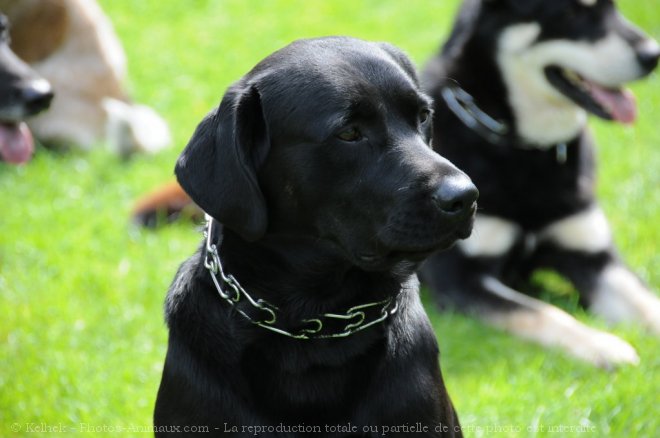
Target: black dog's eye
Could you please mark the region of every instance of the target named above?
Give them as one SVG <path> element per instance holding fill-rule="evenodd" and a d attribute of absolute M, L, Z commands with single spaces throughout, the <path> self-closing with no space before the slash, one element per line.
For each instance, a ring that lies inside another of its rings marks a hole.
<path fill-rule="evenodd" d="M 362 135 L 360 131 L 356 128 L 354 126 L 343 131 L 338 134 L 338 138 L 343 141 L 350 142 L 356 142 L 362 139 Z"/>
<path fill-rule="evenodd" d="M 427 109 L 424 109 L 420 111 L 419 116 L 419 120 L 421 124 L 425 124 L 430 118 L 431 114 L 431 111 Z"/>

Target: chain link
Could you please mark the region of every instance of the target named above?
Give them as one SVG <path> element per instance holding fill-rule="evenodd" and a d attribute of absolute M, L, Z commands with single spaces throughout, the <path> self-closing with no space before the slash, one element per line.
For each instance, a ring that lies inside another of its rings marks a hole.
<path fill-rule="evenodd" d="M 219 295 L 240 314 L 250 322 L 267 330 L 296 339 L 320 339 L 343 338 L 385 321 L 391 315 L 397 312 L 398 306 L 393 298 L 352 307 L 344 313 L 324 313 L 315 318 L 301 320 L 308 327 L 301 329 L 295 333 L 275 326 L 277 318 L 278 307 L 262 299 L 255 299 L 244 289 L 233 275 L 225 273 L 219 257 L 218 248 L 212 241 L 212 233 L 213 219 L 207 215 L 207 223 L 205 232 L 206 242 L 206 255 L 204 264 L 209 273 Z M 251 306 L 269 315 L 264 319 L 257 320 L 236 306 L 244 297 Z M 342 331 L 328 334 L 319 334 L 323 329 L 325 319 L 330 320 L 342 320 L 347 322 Z M 367 321 L 365 310 L 380 307 L 379 316 L 373 320 Z M 229 291 L 222 289 L 221 281 L 228 287 Z"/>

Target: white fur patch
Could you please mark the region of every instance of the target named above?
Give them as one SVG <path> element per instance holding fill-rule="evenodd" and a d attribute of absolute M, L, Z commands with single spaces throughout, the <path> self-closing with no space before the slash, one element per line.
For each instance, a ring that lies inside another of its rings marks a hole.
<path fill-rule="evenodd" d="M 484 280 L 484 285 L 492 292 L 508 300 L 522 304 L 524 308 L 520 310 L 487 315 L 487 320 L 495 326 L 510 332 L 520 337 L 549 347 L 560 348 L 573 356 L 591 363 L 597 366 L 609 369 L 622 364 L 637 364 L 640 360 L 634 348 L 629 344 L 616 336 L 586 326 L 565 312 L 559 309 L 535 299 L 526 296 L 508 287 L 494 278 L 490 277 Z"/>
<path fill-rule="evenodd" d="M 500 218 L 478 214 L 475 219 L 473 230 L 471 235 L 468 239 L 457 242 L 462 252 L 469 256 L 498 256 L 507 253 L 511 248 L 520 234 L 520 230 L 518 226 L 513 223 Z"/>
<path fill-rule="evenodd" d="M 502 33 L 498 42 L 498 53 L 497 60 L 509 93 L 509 99 L 516 117 L 518 133 L 525 140 L 542 148 L 551 146 L 572 139 L 584 128 L 587 118 L 586 112 L 558 91 L 546 79 L 544 68 L 548 66 L 559 66 L 578 73 L 582 76 L 605 87 L 617 87 L 641 76 L 643 71 L 637 60 L 635 50 L 619 35 L 612 33 L 596 42 L 578 41 L 560 39 L 535 42 L 542 29 L 538 23 L 527 23 L 513 26 Z"/>
<path fill-rule="evenodd" d="M 595 6 L 597 2 L 597 0 L 580 0 L 580 3 L 585 6 L 590 7 Z"/>
<path fill-rule="evenodd" d="M 601 209 L 597 207 L 593 208 L 553 223 L 541 232 L 538 237 L 542 240 L 548 240 L 558 245 L 564 249 L 593 253 L 605 250 L 611 246 L 612 238 L 608 222 Z"/>
<path fill-rule="evenodd" d="M 625 322 L 639 322 L 655 334 L 660 335 L 660 298 L 647 289 L 644 285 L 636 276 L 623 266 L 619 265 L 614 265 L 607 268 L 600 279 L 589 309 L 612 323 Z"/>
<path fill-rule="evenodd" d="M 649 38 L 648 38 L 639 43 L 636 48 L 640 52 L 645 52 L 652 53 L 660 51 L 660 46 L 656 40 Z"/>
<path fill-rule="evenodd" d="M 43 79 L 37 79 L 33 81 L 32 80 L 31 86 L 34 90 L 40 93 L 47 93 L 52 91 L 52 88 L 50 84 L 47 80 Z"/>
<path fill-rule="evenodd" d="M 171 141 L 169 130 L 165 121 L 152 109 L 143 105 L 126 103 L 116 99 L 106 98 L 101 102 L 107 114 L 107 124 L 106 129 L 108 146 L 115 152 L 121 155 L 127 155 L 136 151 L 154 153 L 168 146 Z"/>

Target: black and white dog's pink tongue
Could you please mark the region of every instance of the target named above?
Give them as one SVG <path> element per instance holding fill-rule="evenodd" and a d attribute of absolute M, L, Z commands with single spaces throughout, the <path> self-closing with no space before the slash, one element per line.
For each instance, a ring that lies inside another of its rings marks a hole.
<path fill-rule="evenodd" d="M 27 126 L 23 121 L 17 124 L 10 124 L 0 123 L 0 156 L 4 161 L 15 164 L 19 164 L 27 162 L 31 157 L 34 150 L 34 145 L 33 138 Z"/>
<path fill-rule="evenodd" d="M 611 90 L 603 88 L 591 83 L 591 93 L 595 100 L 605 109 L 609 112 L 613 119 L 622 123 L 629 124 L 633 123 L 636 119 L 637 115 L 636 102 L 635 97 L 631 91 L 627 89 L 619 90 Z"/>

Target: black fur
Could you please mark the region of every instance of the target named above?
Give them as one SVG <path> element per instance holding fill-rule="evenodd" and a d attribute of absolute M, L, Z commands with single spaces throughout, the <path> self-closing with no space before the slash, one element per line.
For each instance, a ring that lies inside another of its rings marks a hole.
<path fill-rule="evenodd" d="M 176 166 L 177 177 L 194 201 L 224 225 L 220 256 L 226 271 L 235 276 L 249 293 L 279 307 L 277 327 L 296 332 L 304 320 L 328 312 L 340 313 L 353 306 L 393 297 L 399 310 L 382 323 L 342 339 L 292 339 L 251 324 L 220 298 L 204 265 L 204 247 L 181 266 L 167 297 L 166 316 L 170 332 L 168 351 L 155 410 L 155 427 L 205 425 L 215 434 L 250 435 L 244 426 L 317 425 L 324 436 L 378 436 L 384 428 L 421 422 L 428 430 L 418 436 L 460 436 L 460 428 L 439 372 L 437 341 L 420 303 L 414 270 L 427 255 L 469 234 L 477 191 L 465 175 L 430 149 L 429 99 L 419 91 L 414 69 L 403 53 L 389 45 L 337 37 L 295 42 L 265 59 L 228 90 L 220 105 L 200 125 Z M 353 433 L 330 433 L 325 426 L 350 424 L 358 429 Z M 235 308 L 250 313 L 255 309 L 243 300 Z M 298 436 L 267 431 L 258 436 Z M 410 436 L 400 430 L 392 436 Z"/>

